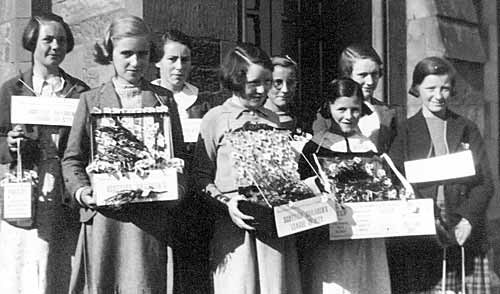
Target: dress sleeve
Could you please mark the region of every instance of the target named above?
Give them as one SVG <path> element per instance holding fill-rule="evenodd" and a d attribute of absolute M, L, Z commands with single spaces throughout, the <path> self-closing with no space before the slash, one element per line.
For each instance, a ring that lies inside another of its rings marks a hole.
<path fill-rule="evenodd" d="M 476 171 L 476 175 L 470 183 L 468 194 L 465 201 L 458 207 L 457 212 L 463 217 L 470 221 L 473 227 L 476 226 L 484 220 L 486 216 L 486 211 L 490 200 L 494 191 L 494 186 L 492 180 L 488 157 L 483 139 L 477 127 L 471 123 L 466 130 L 467 140 L 473 155 Z"/>
<path fill-rule="evenodd" d="M 11 163 L 14 159 L 9 149 L 7 142 L 7 133 L 11 130 L 10 117 L 11 94 L 8 89 L 5 83 L 0 89 L 0 164 L 7 164 Z"/>
<path fill-rule="evenodd" d="M 193 174 L 196 184 L 198 190 L 202 190 L 211 195 L 217 195 L 221 193 L 217 188 L 214 183 L 216 171 L 217 145 L 217 140 L 216 136 L 217 132 L 215 129 L 217 125 L 211 115 L 209 114 L 204 117 L 200 128 L 200 134 L 195 149 L 194 155 Z"/>
<path fill-rule="evenodd" d="M 12 128 L 10 112 L 11 110 L 11 98 L 13 94 L 12 90 L 15 85 L 11 80 L 2 85 L 0 89 L 0 164 L 16 164 L 17 160 L 16 153 L 10 151 L 7 141 L 7 134 Z M 36 138 L 26 138 L 23 143 L 22 148 L 23 168 L 32 169 L 34 165 L 39 160 L 39 153 L 38 142 Z"/>
<path fill-rule="evenodd" d="M 301 179 L 305 179 L 316 175 L 316 171 L 317 169 L 314 163 L 313 154 L 318 146 L 314 142 L 310 141 L 305 144 L 302 153 L 303 154 L 300 158 L 298 164 L 298 169 L 300 176 Z"/>
<path fill-rule="evenodd" d="M 62 162 L 63 175 L 66 187 L 73 197 L 78 189 L 86 186 L 90 186 L 90 182 L 85 169 L 88 164 L 90 156 L 90 139 L 88 131 L 89 121 L 89 110 L 87 95 L 83 94 L 80 99 L 69 136 L 67 145 Z"/>

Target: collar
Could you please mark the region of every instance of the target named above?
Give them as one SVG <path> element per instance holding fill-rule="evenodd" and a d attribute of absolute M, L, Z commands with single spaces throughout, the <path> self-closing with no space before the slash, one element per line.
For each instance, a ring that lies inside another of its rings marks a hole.
<path fill-rule="evenodd" d="M 196 101 L 198 97 L 199 89 L 195 86 L 185 81 L 183 89 L 179 92 L 177 92 L 173 93 L 173 96 L 180 109 L 185 110 L 187 111 Z M 154 85 L 160 86 L 168 90 L 162 83 L 161 79 L 156 79 L 150 82 Z"/>
<path fill-rule="evenodd" d="M 257 108 L 253 109 L 249 109 L 241 105 L 239 101 L 240 97 L 233 95 L 225 101 L 223 105 L 222 104 L 223 109 L 222 111 L 226 113 L 233 113 L 235 119 L 238 119 L 242 114 L 246 112 L 255 113 L 256 115 L 270 119 L 274 116 L 276 117 L 275 121 L 279 121 L 276 114 L 272 112 L 272 111 L 261 106 Z"/>
<path fill-rule="evenodd" d="M 377 152 L 376 146 L 366 137 L 359 133 L 355 133 L 351 136 L 347 137 L 334 133 L 326 131 L 321 133 L 313 135 L 312 141 L 316 143 L 319 146 L 330 150 L 336 152 L 348 152 L 348 151 L 357 153 L 370 152 Z M 348 150 L 348 145 L 349 147 L 350 150 Z"/>

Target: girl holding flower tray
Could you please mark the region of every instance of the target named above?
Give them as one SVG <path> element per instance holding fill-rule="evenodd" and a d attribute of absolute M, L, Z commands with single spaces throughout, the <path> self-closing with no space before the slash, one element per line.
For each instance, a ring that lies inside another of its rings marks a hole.
<path fill-rule="evenodd" d="M 161 87 L 150 84 L 143 77 L 150 62 L 155 60 L 150 31 L 142 19 L 135 16 L 122 16 L 113 20 L 107 30 L 103 48 L 96 44 L 96 60 L 102 64 L 112 64 L 116 73 L 110 81 L 84 94 L 81 98 L 72 127 L 63 161 L 63 170 L 68 189 L 81 206 L 80 214 L 81 228 L 73 268 L 70 293 L 173 293 L 172 249 L 166 241 L 168 235 L 166 218 L 168 211 L 168 202 L 150 202 L 129 204 L 116 209 L 104 207 L 96 207 L 96 201 L 86 169 L 89 164 L 90 148 L 90 114 L 94 109 L 113 108 L 135 108 L 154 107 L 163 105 L 168 107 L 172 131 L 173 150 L 175 156 L 179 157 L 183 151 L 183 140 L 179 117 L 171 92 Z"/>
<path fill-rule="evenodd" d="M 350 293 L 390 293 L 390 284 L 384 239 L 339 240 L 330 242 L 328 225 L 305 232 L 301 235 L 299 241 L 299 253 L 303 280 L 304 292 L 313 294 Z M 304 146 L 303 155 L 299 162 L 299 171 L 303 179 L 311 185 L 318 186 L 315 190 L 323 189 L 327 186 L 319 184 L 318 169 L 315 163 L 317 157 L 350 159 L 357 157 L 372 157 L 377 151 L 375 145 L 366 137 L 361 134 L 358 128 L 359 120 L 366 110 L 363 101 L 363 93 L 361 87 L 354 81 L 348 78 L 342 78 L 331 82 L 328 86 L 326 100 L 320 111 L 325 118 L 331 119 L 332 124 L 328 131 L 317 134 Z"/>
<path fill-rule="evenodd" d="M 226 293 L 247 293 L 292 294 L 301 293 L 296 252 L 294 239 L 272 237 L 256 232 L 252 225 L 253 217 L 245 214 L 238 208 L 238 202 L 248 200 L 238 192 L 237 179 L 238 173 L 231 163 L 233 148 L 226 134 L 248 125 L 266 125 L 277 128 L 280 120 L 276 114 L 262 106 L 272 83 L 272 67 L 269 56 L 261 49 L 249 44 L 241 44 L 230 51 L 223 62 L 221 72 L 221 83 L 234 94 L 222 105 L 211 109 L 204 117 L 201 126 L 200 136 L 195 153 L 194 179 L 197 179 L 199 188 L 203 190 L 214 203 L 213 208 L 219 210 L 220 214 L 214 225 L 214 235 L 210 244 L 211 254 L 211 263 L 215 294 Z"/>

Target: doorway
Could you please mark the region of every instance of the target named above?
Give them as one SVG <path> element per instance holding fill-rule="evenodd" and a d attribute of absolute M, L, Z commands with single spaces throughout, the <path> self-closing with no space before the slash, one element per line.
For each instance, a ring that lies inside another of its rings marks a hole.
<path fill-rule="evenodd" d="M 311 131 L 311 126 L 321 102 L 325 87 L 332 80 L 337 77 L 337 68 L 338 58 L 343 48 L 354 42 L 372 44 L 372 1 L 360 0 L 309 0 L 305 1 L 297 0 L 284 0 L 282 28 L 282 52 L 288 54 L 298 61 L 299 67 L 299 86 L 294 109 L 299 121 L 303 122 L 302 128 L 307 131 Z"/>

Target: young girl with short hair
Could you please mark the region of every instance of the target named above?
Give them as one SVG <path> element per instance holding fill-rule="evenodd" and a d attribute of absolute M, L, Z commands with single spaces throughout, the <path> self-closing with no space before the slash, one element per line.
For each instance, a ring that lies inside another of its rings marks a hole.
<path fill-rule="evenodd" d="M 81 230 L 74 261 L 70 293 L 173 293 L 172 250 L 168 243 L 167 224 L 168 202 L 137 203 L 122 207 L 118 210 L 102 207 L 96 207 L 96 201 L 85 169 L 89 163 L 90 149 L 90 114 L 94 108 L 134 108 L 167 106 L 169 112 L 174 153 L 175 157 L 181 157 L 184 150 L 181 127 L 176 106 L 171 93 L 166 89 L 151 84 L 144 79 L 144 74 L 150 63 L 156 61 L 153 51 L 150 30 L 141 18 L 133 16 L 123 16 L 114 19 L 107 29 L 103 48 L 96 46 L 96 60 L 103 64 L 113 64 L 115 73 L 111 80 L 101 86 L 86 93 L 81 98 L 76 114 L 63 161 L 64 176 L 70 193 L 81 206 Z"/>
<path fill-rule="evenodd" d="M 422 101 L 422 109 L 404 123 L 399 130 L 389 154 L 399 168 L 404 172 L 404 161 L 429 158 L 467 150 L 472 152 L 476 172 L 474 176 L 463 178 L 414 184 L 417 198 L 433 198 L 435 206 L 436 227 L 438 238 L 422 236 L 390 239 L 388 246 L 392 285 L 394 293 L 441 293 L 442 287 L 443 257 L 447 261 L 445 286 L 447 292 L 459 293 L 462 289 L 461 266 L 461 245 L 465 251 L 465 281 L 466 293 L 489 293 L 490 287 L 487 253 L 486 218 L 486 210 L 493 193 L 493 186 L 485 144 L 477 127 L 473 122 L 449 109 L 448 104 L 454 93 L 456 77 L 456 72 L 452 64 L 442 57 L 433 56 L 422 59 L 414 68 L 410 93 Z"/>
<path fill-rule="evenodd" d="M 269 57 L 262 49 L 250 44 L 241 44 L 229 51 L 221 67 L 221 84 L 233 94 L 222 105 L 211 109 L 203 119 L 198 144 L 196 150 L 194 177 L 198 185 L 214 203 L 212 209 L 220 214 L 214 225 L 214 235 L 211 242 L 211 266 L 215 294 L 228 293 L 245 293 L 296 294 L 301 292 L 294 238 L 277 238 L 256 232 L 251 223 L 254 217 L 244 214 L 238 207 L 238 202 L 248 200 L 239 193 L 236 183 L 237 171 L 231 164 L 232 146 L 226 136 L 228 132 L 241 128 L 247 123 L 265 124 L 271 127 L 279 127 L 279 120 L 276 114 L 262 106 L 272 82 L 271 65 Z"/>
<path fill-rule="evenodd" d="M 304 283 L 304 292 L 312 294 L 352 293 L 390 293 L 390 283 L 384 238 L 329 241 L 329 226 L 324 226 L 302 233 L 299 239 L 299 251 L 301 271 Z M 299 170 L 302 179 L 309 183 L 316 183 L 318 171 L 313 156 L 350 159 L 356 156 L 367 157 L 375 155 L 377 151 L 375 144 L 368 138 L 361 134 L 358 128 L 358 123 L 361 118 L 368 110 L 363 103 L 363 93 L 359 84 L 347 77 L 332 81 L 328 86 L 324 103 L 320 110 L 323 117 L 331 119 L 332 125 L 325 131 L 314 135 L 312 139 L 304 146 L 303 155 L 299 161 Z"/>

